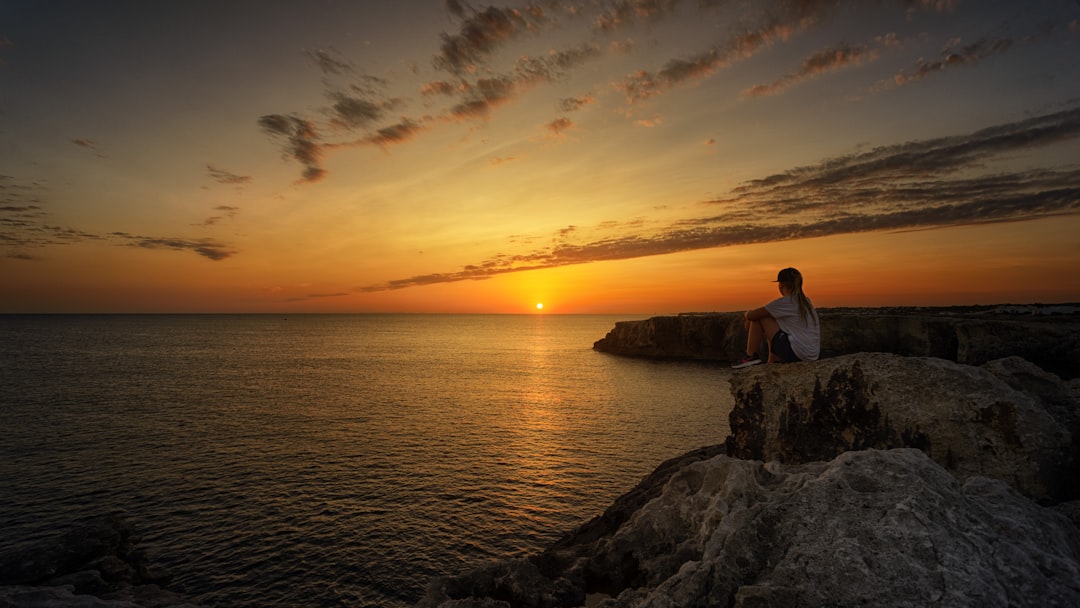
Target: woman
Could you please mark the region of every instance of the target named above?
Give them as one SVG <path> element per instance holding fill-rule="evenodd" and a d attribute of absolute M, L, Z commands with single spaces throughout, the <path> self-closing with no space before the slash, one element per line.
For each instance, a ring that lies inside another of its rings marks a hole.
<path fill-rule="evenodd" d="M 781 296 L 762 307 L 748 311 L 744 315 L 748 335 L 745 358 L 731 367 L 737 369 L 763 363 L 757 352 L 762 337 L 766 338 L 769 349 L 768 359 L 769 363 L 780 362 L 816 361 L 820 353 L 820 327 L 818 315 L 812 303 L 802 291 L 803 279 L 801 274 L 796 268 L 785 268 L 778 273 L 777 281 Z"/>

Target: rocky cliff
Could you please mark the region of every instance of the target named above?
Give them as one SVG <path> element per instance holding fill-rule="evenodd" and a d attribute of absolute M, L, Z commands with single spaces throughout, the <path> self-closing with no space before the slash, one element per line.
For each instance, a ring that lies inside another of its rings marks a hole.
<path fill-rule="evenodd" d="M 1080 531 L 1064 515 L 1031 502 L 997 480 L 976 476 L 962 483 L 917 449 L 850 451 L 831 461 L 796 465 L 740 460 L 721 455 L 670 463 L 666 474 L 653 476 L 637 489 L 655 496 L 645 501 L 627 494 L 612 509 L 632 512 L 625 520 L 615 515 L 608 524 L 587 525 L 537 557 L 496 562 L 465 575 L 435 579 L 420 607 L 483 608 L 592 606 L 606 608 L 850 606 L 917 607 L 933 605 L 970 607 L 1075 606 L 1080 599 Z"/>
<path fill-rule="evenodd" d="M 885 352 L 909 356 L 935 357 L 972 365 L 1009 356 L 1019 356 L 1066 379 L 1080 377 L 1080 305 L 1027 306 L 942 307 L 934 308 L 821 309 L 822 358 L 860 352 Z M 594 343 L 594 349 L 602 352 L 631 356 L 704 360 L 728 363 L 741 358 L 746 339 L 741 312 L 686 314 L 620 322 L 602 339 Z"/>
<path fill-rule="evenodd" d="M 498 561 L 468 573 L 433 580 L 419 608 L 575 607 L 650 608 L 832 606 L 1080 606 L 1080 497 L 1077 444 L 1080 439 L 1079 381 L 1067 382 L 1018 356 L 983 361 L 1003 336 L 1032 335 L 1030 329 L 1010 331 L 994 325 L 922 318 L 903 322 L 865 320 L 897 350 L 924 350 L 955 342 L 955 359 L 973 358 L 977 366 L 935 357 L 872 352 L 835 356 L 817 362 L 753 367 L 732 374 L 731 435 L 724 444 L 703 448 L 665 463 L 599 516 L 570 532 L 543 553 L 526 558 Z M 616 344 L 627 354 L 719 359 L 720 345 L 742 321 L 735 315 L 685 315 L 622 325 L 597 345 L 601 351 Z M 1046 333 L 1061 343 L 1060 324 Z"/>

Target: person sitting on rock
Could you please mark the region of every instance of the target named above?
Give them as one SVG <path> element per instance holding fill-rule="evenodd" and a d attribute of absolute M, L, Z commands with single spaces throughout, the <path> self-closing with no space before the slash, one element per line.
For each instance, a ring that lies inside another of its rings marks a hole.
<path fill-rule="evenodd" d="M 731 367 L 738 369 L 762 363 L 762 359 L 757 352 L 763 336 L 768 344 L 768 362 L 781 362 L 816 361 L 820 353 L 820 327 L 818 314 L 811 301 L 803 292 L 803 277 L 797 269 L 789 267 L 779 271 L 777 281 L 781 296 L 762 307 L 747 311 L 744 316 L 748 335 L 745 357 Z"/>

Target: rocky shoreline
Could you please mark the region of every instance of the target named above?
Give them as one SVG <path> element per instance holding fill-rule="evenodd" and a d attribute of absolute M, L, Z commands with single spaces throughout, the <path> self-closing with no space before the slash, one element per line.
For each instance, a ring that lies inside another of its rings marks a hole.
<path fill-rule="evenodd" d="M 599 516 L 572 531 L 542 553 L 527 558 L 496 561 L 468 573 L 434 579 L 418 608 L 590 607 L 611 608 L 843 606 L 1080 606 L 1080 387 L 1076 306 L 877 311 L 822 310 L 827 357 L 818 362 L 754 367 L 732 373 L 731 434 L 724 443 L 696 450 L 663 464 Z M 737 352 L 742 324 L 738 312 L 664 317 L 621 323 L 595 346 L 599 351 L 638 356 L 730 362 Z M 1073 374 L 1066 383 L 1051 368 Z"/>
<path fill-rule="evenodd" d="M 822 323 L 822 358 L 862 352 L 884 352 L 902 355 L 935 357 L 975 366 L 1007 356 L 1019 356 L 1066 379 L 1080 377 L 1080 304 L 948 307 L 824 308 L 819 310 Z M 636 357 L 695 360 L 728 363 L 741 358 L 746 336 L 741 312 L 691 313 L 620 322 L 592 347 L 599 352 Z"/>
<path fill-rule="evenodd" d="M 666 608 L 826 606 L 1079 606 L 1080 595 L 1080 306 L 1056 306 L 822 310 L 824 358 L 820 362 L 758 366 L 731 373 L 730 435 L 721 443 L 695 450 L 664 463 L 603 512 L 534 556 L 492 562 L 470 572 L 433 579 L 418 608 Z M 150 563 L 129 517 L 113 514 L 86 522 L 56 539 L 0 551 L 0 607 L 198 608 L 166 589 L 170 577 Z M 745 337 L 740 313 L 707 313 L 620 322 L 594 349 L 620 355 L 726 362 L 735 359 Z"/>

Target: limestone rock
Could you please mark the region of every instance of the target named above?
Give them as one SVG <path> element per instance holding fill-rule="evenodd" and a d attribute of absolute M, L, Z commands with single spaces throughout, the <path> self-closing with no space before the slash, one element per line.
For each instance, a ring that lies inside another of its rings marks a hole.
<path fill-rule="evenodd" d="M 470 573 L 432 586 L 421 607 L 545 607 L 590 605 L 611 608 L 838 606 L 1073 606 L 1080 604 L 1080 532 L 1064 515 L 1038 505 L 996 480 L 975 476 L 963 484 L 917 449 L 849 451 L 831 461 L 794 465 L 738 460 L 722 455 L 687 462 L 669 474 L 662 490 L 616 527 L 563 542 L 541 556 L 485 569 L 476 581 Z M 516 584 L 507 579 L 497 590 L 478 583 L 489 579 L 493 569 L 519 578 Z"/>
<path fill-rule="evenodd" d="M 992 307 L 892 308 L 872 309 L 824 308 L 820 310 L 822 334 L 822 358 L 860 352 L 885 352 L 910 356 L 936 357 L 973 365 L 1010 356 L 1019 356 L 1064 378 L 1080 378 L 1080 306 L 1012 308 Z M 620 322 L 603 338 L 593 344 L 596 351 L 631 356 L 704 360 L 728 363 L 741 358 L 746 339 L 741 312 L 686 314 Z M 1037 314 L 1050 309 L 1055 314 Z"/>
<path fill-rule="evenodd" d="M 1076 447 L 1068 425 L 1078 408 L 1061 381 L 1021 360 L 993 363 L 989 369 L 963 365 L 936 358 L 906 357 L 882 353 L 860 353 L 808 363 L 758 366 L 732 375 L 731 388 L 736 403 L 729 417 L 731 433 L 727 441 L 727 454 L 733 457 L 799 463 L 830 459 L 847 450 L 911 447 L 920 449 L 960 478 L 986 476 L 1002 480 L 1030 498 L 1052 502 L 1078 498 Z"/>

